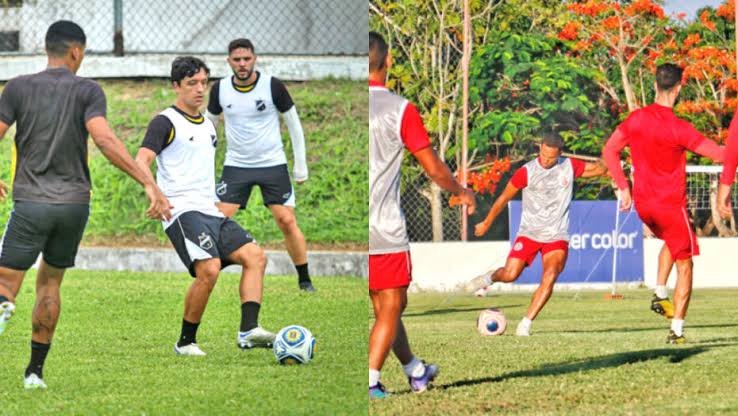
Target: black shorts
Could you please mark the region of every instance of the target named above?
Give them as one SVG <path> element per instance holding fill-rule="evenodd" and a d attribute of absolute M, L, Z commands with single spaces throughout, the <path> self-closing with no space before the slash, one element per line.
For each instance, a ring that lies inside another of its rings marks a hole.
<path fill-rule="evenodd" d="M 244 245 L 255 241 L 251 234 L 230 218 L 210 216 L 196 211 L 189 211 L 180 215 L 165 231 L 182 262 L 188 269 L 191 276 L 195 277 L 194 261 L 215 258 L 220 258 L 222 269 L 234 263 L 226 257 Z"/>
<path fill-rule="evenodd" d="M 241 209 L 246 207 L 253 185 L 258 185 L 261 191 L 263 200 L 265 205 L 282 205 L 294 207 L 295 202 L 293 189 L 286 164 L 263 168 L 242 168 L 230 166 L 224 166 L 220 181 L 216 186 L 216 193 L 221 202 L 239 204 Z"/>
<path fill-rule="evenodd" d="M 15 201 L 14 206 L 7 223 L 0 247 L 0 267 L 4 267 L 17 270 L 27 270 L 36 262 L 39 253 L 43 253 L 43 260 L 51 266 L 62 269 L 74 267 L 79 244 L 82 238 L 89 214 L 89 204 L 56 204 L 20 201 Z"/>

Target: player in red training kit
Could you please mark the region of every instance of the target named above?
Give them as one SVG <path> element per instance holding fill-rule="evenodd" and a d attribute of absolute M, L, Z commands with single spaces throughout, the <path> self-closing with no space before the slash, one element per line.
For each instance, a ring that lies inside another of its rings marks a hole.
<path fill-rule="evenodd" d="M 673 106 L 681 89 L 682 69 L 672 63 L 658 65 L 656 72 L 656 96 L 655 103 L 632 112 L 624 122 L 619 125 L 608 141 L 603 151 L 603 157 L 621 193 L 621 210 L 629 210 L 633 203 L 640 218 L 664 244 L 659 255 L 657 284 L 650 308 L 672 320 L 667 343 L 678 344 L 684 343 L 683 326 L 691 294 L 693 269 L 692 257 L 699 254 L 699 247 L 686 210 L 686 149 L 718 162 L 722 161 L 722 149 L 714 142 L 703 137 L 689 122 L 680 119 L 673 113 Z M 634 174 L 632 194 L 620 163 L 620 153 L 625 146 L 630 146 Z M 674 305 L 669 301 L 665 283 L 675 261 L 677 268 L 677 282 L 674 294 Z"/>
<path fill-rule="evenodd" d="M 732 208 L 730 196 L 731 192 L 731 186 L 734 182 L 738 165 L 738 110 L 730 123 L 728 135 L 727 144 L 724 150 L 724 157 L 723 170 L 720 179 L 720 183 L 717 196 L 718 208 L 722 217 L 728 219 L 732 216 Z"/>

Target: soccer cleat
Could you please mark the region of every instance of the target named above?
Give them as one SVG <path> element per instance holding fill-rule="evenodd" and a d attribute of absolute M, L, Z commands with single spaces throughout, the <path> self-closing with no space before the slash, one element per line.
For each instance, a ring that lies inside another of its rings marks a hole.
<path fill-rule="evenodd" d="M 654 294 L 651 301 L 651 310 L 658 314 L 663 316 L 668 319 L 672 319 L 674 315 L 674 307 L 672 303 L 668 297 L 664 298 L 660 298 L 655 294 Z"/>
<path fill-rule="evenodd" d="M 188 356 L 204 356 L 207 354 L 201 350 L 199 346 L 195 343 L 188 344 L 180 347 L 175 342 L 174 350 L 177 355 Z"/>
<path fill-rule="evenodd" d="M 477 297 L 486 297 L 492 287 L 492 285 L 490 285 L 477 289 L 474 293 L 474 295 Z"/>
<path fill-rule="evenodd" d="M 426 365 L 423 361 L 424 369 L 424 374 L 419 377 L 408 377 L 408 381 L 413 392 L 417 393 L 421 393 L 427 390 L 430 384 L 435 378 L 439 372 L 439 367 L 434 364 L 430 364 Z"/>
<path fill-rule="evenodd" d="M 491 285 L 492 285 L 491 274 L 490 272 L 486 272 L 482 274 L 465 283 L 459 285 L 459 289 L 460 289 L 468 293 L 473 292 L 477 296 L 485 296 Z M 483 295 L 478 294 L 481 290 L 485 290 Z"/>
<path fill-rule="evenodd" d="M 386 391 L 384 386 L 380 383 L 378 383 L 374 386 L 370 386 L 369 389 L 369 398 L 372 399 L 381 399 L 385 398 L 390 395 L 386 392 Z"/>
<path fill-rule="evenodd" d="M 670 330 L 670 332 L 666 339 L 667 344 L 685 344 L 686 340 L 683 334 L 679 336 L 677 336 L 673 330 Z"/>
<path fill-rule="evenodd" d="M 518 336 L 530 336 L 530 327 L 525 325 L 523 321 L 521 321 L 517 326 L 515 335 Z"/>
<path fill-rule="evenodd" d="M 5 301 L 0 304 L 0 336 L 3 333 L 9 321 L 14 314 L 15 310 L 15 305 L 9 301 Z"/>
<path fill-rule="evenodd" d="M 30 375 L 24 378 L 24 388 L 29 390 L 36 389 L 46 389 L 47 387 L 43 380 L 34 373 L 31 373 Z"/>
<path fill-rule="evenodd" d="M 263 348 L 271 348 L 276 337 L 274 333 L 267 331 L 259 326 L 245 332 L 238 332 L 237 343 L 240 349 Z"/>
<path fill-rule="evenodd" d="M 304 282 L 299 282 L 299 287 L 301 291 L 312 293 L 318 291 L 313 286 L 311 281 L 302 281 Z"/>

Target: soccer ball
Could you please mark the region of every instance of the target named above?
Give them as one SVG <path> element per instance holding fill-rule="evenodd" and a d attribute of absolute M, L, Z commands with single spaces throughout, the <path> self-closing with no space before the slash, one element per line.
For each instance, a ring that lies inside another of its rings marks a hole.
<path fill-rule="evenodd" d="M 278 362 L 283 365 L 306 364 L 312 359 L 315 347 L 315 339 L 309 330 L 303 327 L 296 325 L 291 325 L 282 329 L 277 333 L 273 347 L 273 351 Z"/>
<path fill-rule="evenodd" d="M 478 317 L 477 324 L 477 329 L 480 334 L 484 336 L 501 335 L 506 330 L 506 319 L 501 310 L 494 308 L 481 311 Z"/>

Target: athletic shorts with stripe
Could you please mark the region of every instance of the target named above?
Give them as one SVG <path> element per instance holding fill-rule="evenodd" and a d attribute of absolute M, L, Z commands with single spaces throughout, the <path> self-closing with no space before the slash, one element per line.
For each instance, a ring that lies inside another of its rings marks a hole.
<path fill-rule="evenodd" d="M 374 291 L 379 290 L 408 287 L 412 279 L 412 264 L 409 251 L 404 251 L 395 253 L 372 255 L 369 256 L 369 290 Z"/>
<path fill-rule="evenodd" d="M 642 204 L 636 204 L 636 210 L 643 223 L 646 224 L 656 237 L 664 241 L 670 252 L 672 259 L 677 260 L 688 259 L 699 254 L 699 248 L 692 224 L 685 207 L 675 207 L 653 206 Z"/>
<path fill-rule="evenodd" d="M 181 260 L 188 270 L 191 276 L 195 277 L 194 261 L 215 258 L 221 259 L 221 270 L 233 263 L 226 257 L 244 245 L 255 241 L 251 234 L 230 218 L 211 216 L 195 211 L 189 211 L 180 215 L 165 231 Z"/>
<path fill-rule="evenodd" d="M 220 181 L 216 186 L 216 193 L 221 202 L 239 204 L 241 209 L 246 208 L 253 186 L 258 185 L 261 191 L 263 201 L 266 206 L 273 205 L 295 206 L 294 192 L 288 170 L 287 164 L 261 168 L 244 168 L 229 166 L 224 166 Z"/>
<path fill-rule="evenodd" d="M 557 250 L 561 250 L 568 255 L 568 242 L 564 240 L 559 240 L 545 243 L 539 242 L 523 236 L 519 236 L 515 240 L 508 256 L 508 258 L 516 258 L 525 261 L 526 265 L 530 266 L 534 261 L 539 251 L 542 257 L 548 253 Z"/>
<path fill-rule="evenodd" d="M 71 203 L 57 204 L 20 201 L 15 201 L 14 206 L 7 223 L 0 245 L 0 266 L 16 270 L 28 270 L 36 261 L 40 252 L 44 261 L 51 266 L 62 269 L 74 267 L 77 251 L 85 229 L 89 214 L 89 204 L 81 204 Z"/>

